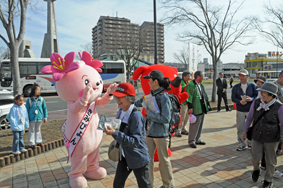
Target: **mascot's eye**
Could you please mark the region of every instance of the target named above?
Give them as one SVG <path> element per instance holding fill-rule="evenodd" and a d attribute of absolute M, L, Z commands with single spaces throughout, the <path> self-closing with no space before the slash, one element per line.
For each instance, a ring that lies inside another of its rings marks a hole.
<path fill-rule="evenodd" d="M 85 85 L 86 85 L 90 82 L 89 81 L 87 78 L 85 81 Z"/>
<path fill-rule="evenodd" d="M 102 80 L 100 80 L 100 84 L 102 84 Z"/>

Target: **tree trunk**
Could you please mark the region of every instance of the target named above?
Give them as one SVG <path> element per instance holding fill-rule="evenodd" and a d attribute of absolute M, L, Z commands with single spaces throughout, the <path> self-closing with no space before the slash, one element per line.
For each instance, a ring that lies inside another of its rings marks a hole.
<path fill-rule="evenodd" d="M 19 68 L 18 59 L 19 45 L 17 44 L 13 44 L 15 45 L 11 45 L 11 49 L 10 47 L 11 53 L 10 59 L 11 63 L 12 77 L 13 89 L 13 93 L 14 95 L 18 94 L 22 94 L 23 91 L 20 88 L 20 72 Z"/>
<path fill-rule="evenodd" d="M 214 71 L 213 76 L 213 87 L 212 91 L 211 102 L 216 102 L 216 85 L 217 71 L 217 63 L 215 59 L 213 59 L 213 67 Z"/>

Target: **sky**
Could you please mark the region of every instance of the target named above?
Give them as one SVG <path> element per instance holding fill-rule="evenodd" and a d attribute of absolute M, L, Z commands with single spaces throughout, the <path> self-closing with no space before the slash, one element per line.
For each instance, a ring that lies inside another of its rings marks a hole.
<path fill-rule="evenodd" d="M 97 23 L 100 16 L 115 16 L 127 18 L 131 20 L 131 23 L 141 24 L 145 21 L 153 22 L 153 0 L 93 0 L 58 0 L 54 1 L 60 54 L 64 56 L 71 51 L 82 51 L 80 45 L 86 44 L 92 41 L 92 29 Z M 28 8 L 27 15 L 26 30 L 24 40 L 31 40 L 32 49 L 36 57 L 40 57 L 43 43 L 44 35 L 47 31 L 47 2 L 42 0 L 37 0 L 37 6 L 41 7 L 43 10 L 35 12 Z M 223 63 L 238 62 L 243 63 L 247 53 L 255 53 L 253 52 L 266 53 L 269 51 L 277 51 L 277 47 L 267 42 L 265 38 L 261 37 L 258 33 L 254 32 L 252 35 L 256 37 L 254 44 L 247 46 L 236 45 L 231 49 L 227 51 L 222 55 L 221 59 Z M 169 26 L 165 25 L 164 34 L 165 58 L 165 62 L 172 62 L 176 61 L 173 57 L 173 53 L 181 50 L 186 43 L 178 40 L 177 35 L 189 27 L 190 26 L 179 25 Z M 263 4 L 270 2 L 267 0 L 246 0 L 241 10 L 238 15 L 237 19 L 250 15 L 263 16 Z M 157 0 L 157 20 L 160 21 L 163 17 L 166 10 L 162 9 L 159 0 Z M 199 47 L 199 59 L 208 58 L 211 64 L 211 59 L 209 55 L 203 47 Z M 224 4 L 229 0 L 207 0 L 215 5 Z M 6 32 L 1 23 L 0 28 L 0 33 L 6 37 Z M 280 0 L 272 0 L 272 5 L 279 5 Z M 5 43 L 0 38 L 0 46 L 6 47 Z"/>

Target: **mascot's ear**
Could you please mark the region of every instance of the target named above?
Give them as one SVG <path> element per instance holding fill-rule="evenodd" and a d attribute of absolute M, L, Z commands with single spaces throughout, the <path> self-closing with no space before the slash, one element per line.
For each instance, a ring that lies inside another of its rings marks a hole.
<path fill-rule="evenodd" d="M 148 70 L 149 68 L 149 66 L 141 66 L 137 68 L 134 72 L 132 78 L 134 81 L 138 80 L 139 78 L 143 73 L 144 72 Z"/>

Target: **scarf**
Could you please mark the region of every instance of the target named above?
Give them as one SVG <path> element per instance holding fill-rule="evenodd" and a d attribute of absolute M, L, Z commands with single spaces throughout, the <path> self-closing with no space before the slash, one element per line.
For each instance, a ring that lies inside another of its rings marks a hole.
<path fill-rule="evenodd" d="M 264 109 L 266 111 L 268 111 L 270 106 L 274 104 L 277 99 L 275 98 L 270 101 L 271 102 L 265 103 L 264 100 L 263 102 L 261 98 L 261 102 L 260 105 L 257 109 L 257 111 L 261 111 L 259 110 Z"/>

